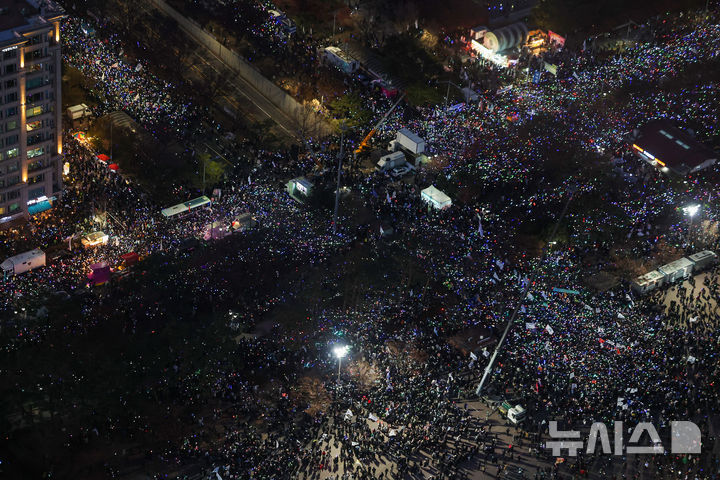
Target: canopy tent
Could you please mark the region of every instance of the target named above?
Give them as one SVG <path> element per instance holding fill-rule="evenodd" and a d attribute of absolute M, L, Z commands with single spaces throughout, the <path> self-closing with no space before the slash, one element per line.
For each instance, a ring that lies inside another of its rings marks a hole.
<path fill-rule="evenodd" d="M 86 138 L 86 133 L 82 131 L 79 131 L 72 134 L 72 137 L 78 140 L 83 140 L 83 142 Z"/>
<path fill-rule="evenodd" d="M 109 265 L 105 262 L 100 262 L 95 264 L 90 265 L 90 273 L 88 274 L 88 278 L 91 284 L 96 285 L 101 285 L 107 282 L 110 278 L 111 273 Z"/>
<path fill-rule="evenodd" d="M 128 252 L 130 253 L 122 254 L 121 258 L 125 266 L 131 266 L 139 262 L 139 255 L 135 252 Z"/>
<path fill-rule="evenodd" d="M 108 166 L 108 167 L 110 170 L 117 171 L 119 168 L 118 164 L 114 163 L 113 163 Z"/>
<path fill-rule="evenodd" d="M 109 237 L 108 235 L 101 231 L 96 231 L 82 237 L 81 240 L 82 245 L 86 247 L 90 247 L 98 245 L 103 245 L 108 243 Z"/>
<path fill-rule="evenodd" d="M 443 209 L 451 206 L 452 202 L 450 198 L 446 194 L 439 190 L 432 185 L 421 191 L 421 196 L 422 200 L 431 205 L 437 209 Z"/>
<path fill-rule="evenodd" d="M 106 163 L 109 161 L 110 161 L 110 157 L 108 155 L 104 154 L 99 154 L 95 157 L 99 160 Z"/>

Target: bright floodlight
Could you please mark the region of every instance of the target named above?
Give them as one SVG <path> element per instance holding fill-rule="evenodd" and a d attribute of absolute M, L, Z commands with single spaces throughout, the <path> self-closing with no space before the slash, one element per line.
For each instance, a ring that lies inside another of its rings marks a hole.
<path fill-rule="evenodd" d="M 349 348 L 348 346 L 336 346 L 333 350 L 334 355 L 338 358 L 341 359 L 347 355 Z"/>
<path fill-rule="evenodd" d="M 691 217 L 692 217 L 697 214 L 698 210 L 699 212 L 700 206 L 696 204 L 695 205 L 691 205 L 684 208 L 685 213 Z"/>

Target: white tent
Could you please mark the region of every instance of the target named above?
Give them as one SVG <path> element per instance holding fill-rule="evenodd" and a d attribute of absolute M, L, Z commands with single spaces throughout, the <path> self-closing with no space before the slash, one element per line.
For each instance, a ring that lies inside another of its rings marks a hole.
<path fill-rule="evenodd" d="M 430 204 L 437 209 L 443 209 L 448 207 L 452 205 L 452 201 L 446 194 L 439 190 L 435 187 L 431 185 L 432 186 L 428 187 L 421 192 L 421 198 L 426 202 Z"/>

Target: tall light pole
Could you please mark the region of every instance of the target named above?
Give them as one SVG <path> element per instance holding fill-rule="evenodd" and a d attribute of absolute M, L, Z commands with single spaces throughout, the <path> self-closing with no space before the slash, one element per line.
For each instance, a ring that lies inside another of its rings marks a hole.
<path fill-rule="evenodd" d="M 510 329 L 515 321 L 520 308 L 528 296 L 529 291 L 535 280 L 537 269 L 544 261 L 547 254 L 549 244 L 555 237 L 559 227 L 566 213 L 571 200 L 574 194 L 574 187 L 569 189 L 569 196 L 559 217 L 555 225 L 549 241 L 543 248 L 540 260 L 533 271 L 532 278 L 528 278 L 520 298 L 512 312 L 501 337 L 485 370 L 482 378 L 476 389 L 476 395 L 480 396 L 483 390 L 484 385 L 490 377 L 492 369 L 498 354 L 502 347 L 508 334 Z"/>
<path fill-rule="evenodd" d="M 444 110 L 447 110 L 448 104 L 449 95 L 450 87 L 451 85 L 457 88 L 462 93 L 463 93 L 462 88 L 454 83 L 448 80 L 443 80 L 445 81 L 440 81 L 437 83 L 447 83 L 447 87 L 445 99 Z"/>
<path fill-rule="evenodd" d="M 341 128 L 341 139 L 340 150 L 338 158 L 338 169 L 335 200 L 333 222 L 333 234 L 337 233 L 338 212 L 339 208 L 340 183 L 342 167 L 342 162 L 344 154 L 344 140 L 345 124 Z"/>
<path fill-rule="evenodd" d="M 685 241 L 689 246 L 689 240 L 692 228 L 694 216 L 698 213 L 700 209 L 700 205 L 696 204 L 692 204 L 685 207 L 683 207 L 683 212 L 690 217 L 688 231 Z"/>
<path fill-rule="evenodd" d="M 342 358 L 346 356 L 350 348 L 346 345 L 342 346 L 336 346 L 333 350 L 333 354 L 338 360 L 338 378 L 337 376 L 338 383 L 340 378 Z"/>

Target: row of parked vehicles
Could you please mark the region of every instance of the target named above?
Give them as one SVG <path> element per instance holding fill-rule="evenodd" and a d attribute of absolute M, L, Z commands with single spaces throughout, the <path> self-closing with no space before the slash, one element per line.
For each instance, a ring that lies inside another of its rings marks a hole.
<path fill-rule="evenodd" d="M 696 274 L 717 264 L 718 260 L 718 256 L 713 252 L 709 250 L 705 250 L 687 257 L 684 257 L 662 266 L 635 279 L 632 283 L 632 289 L 640 294 L 644 294 L 671 283 L 689 278 L 691 275 Z"/>
<path fill-rule="evenodd" d="M 417 163 L 417 157 L 423 154 L 425 146 L 424 140 L 412 132 L 406 129 L 402 129 L 397 132 L 395 139 L 390 142 L 389 148 L 389 152 L 380 158 L 375 167 L 377 171 L 388 173 L 393 179 L 399 179 L 406 175 L 415 171 L 415 166 L 411 163 L 407 161 L 408 157 Z"/>

